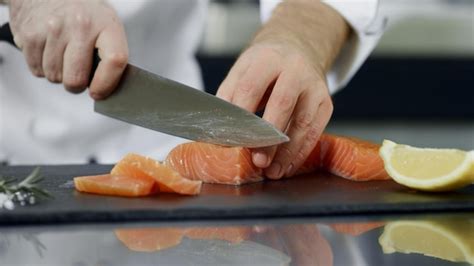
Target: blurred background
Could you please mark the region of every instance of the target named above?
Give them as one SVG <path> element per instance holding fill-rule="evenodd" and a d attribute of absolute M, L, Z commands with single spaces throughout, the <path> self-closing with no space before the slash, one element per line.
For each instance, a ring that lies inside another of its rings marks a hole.
<path fill-rule="evenodd" d="M 380 0 L 379 15 L 388 18 L 386 32 L 375 51 L 348 86 L 333 96 L 335 109 L 333 118 L 328 128 L 329 132 L 357 136 L 376 141 L 387 138 L 414 145 L 474 149 L 474 0 L 419 0 L 415 2 L 410 0 Z M 209 92 L 214 93 L 238 55 L 260 27 L 258 0 L 247 0 L 235 1 L 213 0 L 210 6 L 206 31 L 197 56 L 201 65 L 206 88 Z"/>

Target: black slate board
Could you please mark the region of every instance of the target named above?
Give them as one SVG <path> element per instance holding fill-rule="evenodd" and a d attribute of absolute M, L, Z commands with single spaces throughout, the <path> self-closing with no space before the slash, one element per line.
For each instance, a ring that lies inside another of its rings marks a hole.
<path fill-rule="evenodd" d="M 130 198 L 110 197 L 79 193 L 74 190 L 71 180 L 75 176 L 107 173 L 112 166 L 94 165 L 84 165 L 80 166 L 43 166 L 40 171 L 46 178 L 41 185 L 54 195 L 54 199 L 41 202 L 33 206 L 18 206 L 13 211 L 0 210 L 0 226 L 100 223 L 140 222 L 211 221 L 269 219 L 342 217 L 362 216 L 454 212 L 474 212 L 474 186 L 453 192 L 434 194 L 418 192 L 404 188 L 391 181 L 354 182 L 324 173 L 318 173 L 277 181 L 269 181 L 245 185 L 238 187 L 222 185 L 204 185 L 200 196 L 183 196 L 171 194 L 165 194 L 144 198 Z M 24 177 L 34 168 L 30 167 L 0 167 L 0 175 L 5 176 Z"/>

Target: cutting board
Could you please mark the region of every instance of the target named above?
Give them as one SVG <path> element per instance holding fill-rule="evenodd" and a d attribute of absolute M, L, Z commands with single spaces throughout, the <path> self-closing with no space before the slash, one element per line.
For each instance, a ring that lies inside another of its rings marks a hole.
<path fill-rule="evenodd" d="M 474 186 L 448 193 L 422 193 L 405 188 L 391 181 L 353 182 L 325 173 L 315 173 L 277 181 L 267 181 L 235 187 L 234 186 L 205 184 L 199 196 L 185 196 L 170 194 L 164 194 L 143 198 L 126 198 L 101 196 L 76 192 L 71 179 L 76 176 L 107 173 L 112 166 L 96 165 L 75 166 L 42 166 L 41 172 L 45 178 L 42 185 L 54 195 L 54 199 L 43 201 L 33 206 L 18 206 L 13 211 L 0 210 L 0 225 L 5 226 L 17 225 L 103 223 L 140 222 L 169 222 L 224 221 L 233 220 L 237 221 L 271 219 L 340 217 L 397 215 L 410 214 L 452 212 L 474 212 Z M 0 167 L 0 175 L 5 176 L 24 177 L 34 168 L 30 167 Z"/>

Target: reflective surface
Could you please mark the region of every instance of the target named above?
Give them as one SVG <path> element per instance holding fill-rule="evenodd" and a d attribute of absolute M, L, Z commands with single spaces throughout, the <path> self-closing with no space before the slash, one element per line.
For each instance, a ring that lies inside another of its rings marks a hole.
<path fill-rule="evenodd" d="M 474 215 L 439 215 L 434 217 L 408 217 L 369 221 L 353 220 L 336 220 L 320 221 L 298 220 L 283 223 L 261 222 L 242 224 L 172 224 L 162 225 L 152 224 L 140 225 L 134 224 L 112 225 L 84 225 L 73 227 L 48 227 L 8 228 L 0 229 L 0 257 L 1 265 L 174 265 L 467 265 L 474 264 Z"/>

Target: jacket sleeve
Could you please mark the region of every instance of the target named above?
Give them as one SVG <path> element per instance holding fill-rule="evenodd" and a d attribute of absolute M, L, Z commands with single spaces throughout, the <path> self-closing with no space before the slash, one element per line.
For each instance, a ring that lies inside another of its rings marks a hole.
<path fill-rule="evenodd" d="M 352 33 L 348 40 L 340 52 L 327 76 L 328 85 L 331 93 L 334 93 L 345 86 L 355 74 L 366 60 L 377 44 L 384 31 L 387 20 L 379 14 L 379 0 L 359 0 L 355 1 L 341 0 L 325 0 L 324 3 L 330 6 L 341 14 L 352 28 Z M 282 0 L 260 0 L 261 6 L 260 10 L 262 22 L 265 23 L 270 17 L 273 10 Z"/>

